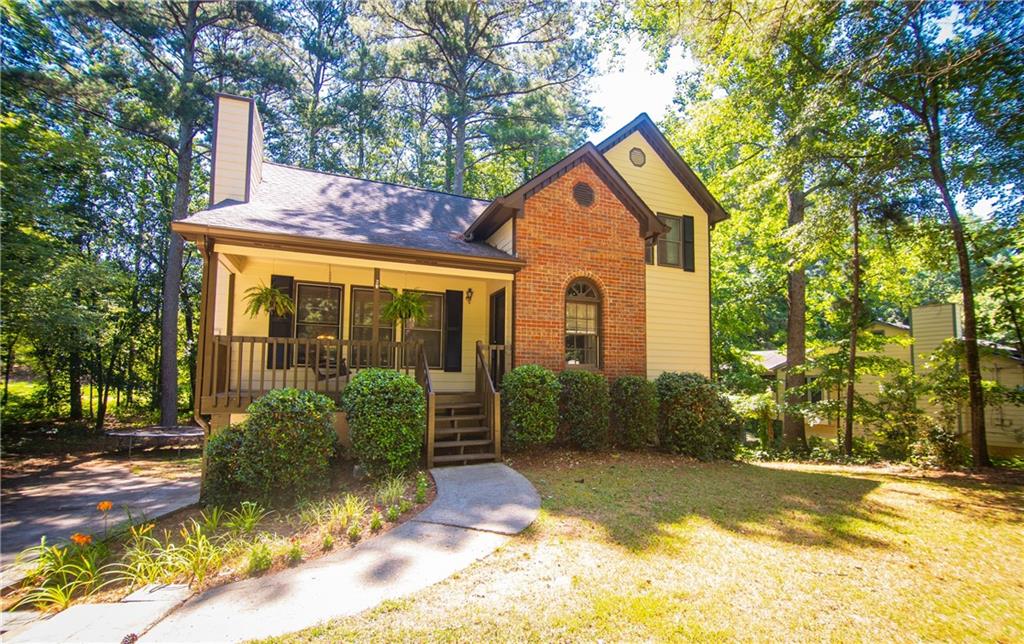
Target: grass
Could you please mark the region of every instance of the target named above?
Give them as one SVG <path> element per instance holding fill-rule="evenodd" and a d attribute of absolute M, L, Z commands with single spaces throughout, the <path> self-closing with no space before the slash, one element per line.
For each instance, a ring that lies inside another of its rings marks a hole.
<path fill-rule="evenodd" d="M 520 460 L 513 464 L 534 483 L 542 497 L 542 514 L 534 526 L 483 561 L 411 598 L 278 639 L 277 641 L 521 641 L 752 640 L 761 641 L 1024 640 L 1024 479 L 1017 474 L 942 476 L 920 472 L 866 467 L 727 463 L 704 464 L 659 455 L 586 455 L 557 453 Z"/>

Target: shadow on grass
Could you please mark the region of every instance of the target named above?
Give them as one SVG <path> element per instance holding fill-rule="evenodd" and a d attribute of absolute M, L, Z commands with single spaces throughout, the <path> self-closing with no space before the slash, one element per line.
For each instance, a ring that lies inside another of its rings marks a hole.
<path fill-rule="evenodd" d="M 702 519 L 741 535 L 807 546 L 845 548 L 858 547 L 889 548 L 889 536 L 898 533 L 894 525 L 900 518 L 889 508 L 866 498 L 882 483 L 868 478 L 773 468 L 735 462 L 701 463 L 655 455 L 635 454 L 616 459 L 608 455 L 573 455 L 570 466 L 537 460 L 523 465 L 522 472 L 539 488 L 545 509 L 553 514 L 580 517 L 602 526 L 612 541 L 632 550 L 643 550 L 657 545 L 684 546 L 691 541 L 692 519 Z"/>

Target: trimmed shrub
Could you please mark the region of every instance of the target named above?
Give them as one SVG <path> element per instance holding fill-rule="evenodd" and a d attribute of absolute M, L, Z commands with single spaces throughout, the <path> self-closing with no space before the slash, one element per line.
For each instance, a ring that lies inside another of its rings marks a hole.
<path fill-rule="evenodd" d="M 607 381 L 601 374 L 582 370 L 565 370 L 558 375 L 558 381 L 561 387 L 559 398 L 560 421 L 564 434 L 572 446 L 586 450 L 600 449 L 607 445 L 609 430 L 609 397 Z"/>
<path fill-rule="evenodd" d="M 739 419 L 733 411 L 728 400 L 711 381 L 699 374 L 665 372 L 656 379 L 655 383 L 659 404 L 658 435 L 660 448 L 667 452 L 691 456 L 703 460 L 733 458 L 738 444 L 738 433 Z"/>
<path fill-rule="evenodd" d="M 237 476 L 246 499 L 256 499 L 268 502 L 277 500 L 288 501 L 312 495 L 325 489 L 330 483 L 330 459 L 334 453 L 337 437 L 333 424 L 334 404 L 329 398 L 315 392 L 288 388 L 272 391 L 252 403 L 247 409 L 249 417 L 245 423 L 237 470 Z"/>
<path fill-rule="evenodd" d="M 239 462 L 244 436 L 244 427 L 239 425 L 231 425 L 207 438 L 205 449 L 205 469 L 201 492 L 201 502 L 206 505 L 230 505 L 239 498 L 241 491 L 241 483 L 238 477 Z"/>
<path fill-rule="evenodd" d="M 392 476 L 406 472 L 417 464 L 424 439 L 426 420 L 424 390 L 413 378 L 397 371 L 385 369 L 367 369 L 357 372 L 342 393 L 341 406 L 347 415 L 353 455 L 372 477 Z"/>
<path fill-rule="evenodd" d="M 558 424 L 558 401 L 560 385 L 553 372 L 538 365 L 522 365 L 508 372 L 503 378 L 501 396 L 504 428 L 502 436 L 507 446 L 513 449 L 550 443 L 555 437 Z"/>
<path fill-rule="evenodd" d="M 610 388 L 611 420 L 615 445 L 630 449 L 639 449 L 654 445 L 657 439 L 658 402 L 655 384 L 643 376 L 622 376 L 614 381 Z"/>

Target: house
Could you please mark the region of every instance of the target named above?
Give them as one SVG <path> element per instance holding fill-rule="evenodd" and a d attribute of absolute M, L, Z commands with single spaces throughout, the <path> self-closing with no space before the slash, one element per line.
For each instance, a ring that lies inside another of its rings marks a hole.
<path fill-rule="evenodd" d="M 962 337 L 960 306 L 955 304 L 943 303 L 915 307 L 911 312 L 910 325 L 875 321 L 868 330 L 876 335 L 885 336 L 886 341 L 882 347 L 864 355 L 879 355 L 901 361 L 917 375 L 926 374 L 928 356 L 948 339 Z M 990 455 L 997 457 L 1024 457 L 1024 406 L 1007 401 L 986 406 L 986 436 Z M 1024 358 L 1014 349 L 982 341 L 985 350 L 981 356 L 982 378 L 1011 390 L 1024 387 Z M 777 401 L 781 403 L 785 398 L 786 357 L 784 353 L 769 350 L 754 352 L 774 386 Z M 834 439 L 842 424 L 842 418 L 807 416 L 805 420 L 808 435 Z M 881 377 L 869 374 L 861 377 L 855 385 L 856 394 L 869 400 L 875 399 L 882 381 Z M 845 399 L 845 391 L 823 390 L 810 392 L 810 401 L 831 400 L 840 401 Z M 936 414 L 939 408 L 923 395 L 917 404 L 925 413 Z M 958 419 L 961 430 L 966 432 L 969 425 L 969 410 L 963 408 Z M 863 435 L 864 427 L 855 424 L 855 435 Z M 810 368 L 807 377 L 813 381 L 817 372 Z"/>
<path fill-rule="evenodd" d="M 270 389 L 289 386 L 315 390 L 337 399 L 352 372 L 374 365 L 413 373 L 428 392 L 427 463 L 484 461 L 500 456 L 500 377 L 512 367 L 533 362 L 554 369 L 591 369 L 612 378 L 629 373 L 653 377 L 667 370 L 711 373 L 710 231 L 728 215 L 645 113 L 597 145 L 587 143 L 504 197 L 490 201 L 279 165 L 264 159 L 262 126 L 256 104 L 248 98 L 220 94 L 216 98 L 209 207 L 171 225 L 173 230 L 198 246 L 204 259 L 196 416 L 211 432 L 242 418 L 249 403 Z M 392 290 L 421 292 L 429 313 L 427 321 L 405 329 L 382 319 L 381 310 Z M 245 314 L 245 292 L 263 286 L 275 287 L 295 303 L 295 314 Z M 348 441 L 345 419 L 339 412 L 336 424 L 341 441 Z"/>

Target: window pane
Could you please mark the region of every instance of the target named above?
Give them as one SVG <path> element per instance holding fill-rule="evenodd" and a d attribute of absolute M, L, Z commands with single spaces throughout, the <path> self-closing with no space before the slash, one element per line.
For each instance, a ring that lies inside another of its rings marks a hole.
<path fill-rule="evenodd" d="M 296 323 L 310 323 L 338 325 L 340 319 L 341 289 L 337 287 L 305 284 L 299 284 L 296 311 Z"/>
<path fill-rule="evenodd" d="M 678 243 L 666 243 L 662 249 L 658 249 L 662 264 L 676 266 L 680 265 L 680 248 Z"/>
<path fill-rule="evenodd" d="M 296 324 L 296 338 L 314 338 L 328 340 L 336 339 L 338 331 L 337 327 L 329 325 L 305 324 Z"/>
<path fill-rule="evenodd" d="M 436 329 L 440 330 L 442 327 L 442 312 L 443 300 L 442 296 L 435 294 L 421 294 L 427 316 L 423 322 L 419 322 L 414 325 L 416 328 L 431 329 Z"/>
<path fill-rule="evenodd" d="M 380 347 L 379 355 L 374 359 L 372 355 L 372 347 L 367 344 L 373 340 L 373 308 L 374 290 L 367 288 L 353 289 L 352 296 L 350 338 L 353 342 L 350 351 L 350 360 L 353 367 L 380 366 L 393 366 L 393 358 L 390 349 L 385 346 Z M 378 327 L 378 341 L 383 343 L 392 342 L 394 338 L 394 324 L 380 320 Z M 381 307 L 394 298 L 387 290 L 379 290 L 379 302 Z"/>
<path fill-rule="evenodd" d="M 659 220 L 661 221 L 669 227 L 669 231 L 659 237 L 659 239 L 668 241 L 677 242 L 681 240 L 681 230 L 679 217 L 659 216 Z"/>
<path fill-rule="evenodd" d="M 408 339 L 411 344 L 422 341 L 428 364 L 432 368 L 442 368 L 442 349 L 441 345 L 442 333 L 438 330 L 430 330 L 422 329 L 417 327 L 417 329 L 410 331 L 408 335 Z M 415 364 L 415 357 L 410 354 L 408 360 L 411 366 Z"/>
<path fill-rule="evenodd" d="M 654 264 L 654 243 L 650 240 L 645 241 L 645 262 L 648 264 Z"/>
<path fill-rule="evenodd" d="M 354 289 L 352 296 L 352 310 L 351 314 L 353 326 L 371 326 L 373 318 L 373 293 L 372 289 Z M 381 308 L 392 299 L 391 293 L 382 289 L 379 294 L 379 300 Z M 380 328 L 388 327 L 392 324 L 381 321 Z"/>

